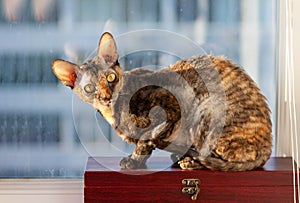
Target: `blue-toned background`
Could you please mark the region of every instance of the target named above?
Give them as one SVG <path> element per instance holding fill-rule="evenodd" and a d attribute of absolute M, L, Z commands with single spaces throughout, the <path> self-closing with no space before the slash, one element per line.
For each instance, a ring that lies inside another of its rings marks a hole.
<path fill-rule="evenodd" d="M 77 62 L 82 62 L 95 51 L 100 36 L 103 31 L 110 31 L 116 36 L 131 31 L 146 29 L 159 29 L 168 30 L 187 37 L 196 42 L 208 53 L 225 55 L 240 64 L 251 75 L 261 88 L 269 101 L 274 117 L 276 113 L 275 108 L 276 93 L 275 72 L 276 46 L 275 42 L 277 27 L 276 6 L 277 0 L 160 0 L 8 0 L 0 0 L 0 177 L 82 177 L 85 163 L 88 155 L 82 146 L 77 134 L 85 134 L 85 142 L 89 142 L 103 151 L 104 156 L 110 155 L 109 147 L 105 144 L 107 139 L 118 147 L 125 150 L 130 147 L 117 138 L 112 131 L 105 123 L 101 124 L 106 137 L 98 137 L 97 120 L 84 111 L 76 119 L 76 132 L 72 112 L 72 92 L 60 84 L 51 72 L 51 64 L 54 59 L 61 58 Z M 150 52 L 133 56 L 129 55 L 124 61 L 125 67 L 136 67 L 159 63 L 165 58 L 160 53 Z M 152 40 L 142 41 L 138 40 L 134 43 L 152 43 Z"/>

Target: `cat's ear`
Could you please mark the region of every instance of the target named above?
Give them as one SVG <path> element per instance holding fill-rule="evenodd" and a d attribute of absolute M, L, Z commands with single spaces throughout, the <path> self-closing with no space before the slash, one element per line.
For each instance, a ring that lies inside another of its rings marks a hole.
<path fill-rule="evenodd" d="M 118 56 L 117 49 L 115 41 L 113 37 L 110 33 L 106 32 L 105 32 L 101 37 L 99 41 L 98 50 L 98 56 L 101 61 L 102 64 L 105 65 L 110 66 L 114 64 L 115 64 L 118 59 Z"/>
<path fill-rule="evenodd" d="M 72 88 L 74 87 L 77 76 L 77 72 L 78 73 L 80 68 L 77 65 L 67 61 L 61 60 L 60 59 L 58 60 L 53 61 L 52 68 L 52 69 L 54 73 L 57 77 L 63 84 Z"/>

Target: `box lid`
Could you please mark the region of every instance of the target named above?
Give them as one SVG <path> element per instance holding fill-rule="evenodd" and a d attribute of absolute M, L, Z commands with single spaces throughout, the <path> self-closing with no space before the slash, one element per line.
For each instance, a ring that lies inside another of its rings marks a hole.
<path fill-rule="evenodd" d="M 291 157 L 283 158 L 277 157 L 273 157 L 265 164 L 263 168 L 251 171 L 241 172 L 228 172 L 205 170 L 183 170 L 179 168 L 174 168 L 170 167 L 166 168 L 162 167 L 162 162 L 165 166 L 167 162 L 171 167 L 172 161 L 167 157 L 160 157 L 150 158 L 147 163 L 148 169 L 126 170 L 121 170 L 119 166 L 120 157 L 90 157 L 87 162 L 84 177 L 85 175 L 85 186 L 99 186 L 99 184 L 106 186 L 108 185 L 113 186 L 146 185 L 152 184 L 156 186 L 171 185 L 176 185 L 181 184 L 181 180 L 185 178 L 195 178 L 200 179 L 201 185 L 208 186 L 220 186 L 224 187 L 233 186 L 258 186 L 293 185 L 293 166 Z"/>

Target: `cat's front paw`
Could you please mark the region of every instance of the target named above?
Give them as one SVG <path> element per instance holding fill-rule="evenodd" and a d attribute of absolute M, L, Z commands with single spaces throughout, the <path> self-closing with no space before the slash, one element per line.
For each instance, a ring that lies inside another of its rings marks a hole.
<path fill-rule="evenodd" d="M 139 169 L 146 168 L 146 165 L 143 163 L 138 162 L 138 161 L 133 159 L 130 157 L 125 157 L 120 161 L 120 165 L 121 169 Z"/>
<path fill-rule="evenodd" d="M 193 169 L 202 169 L 204 168 L 201 164 L 199 160 L 197 158 L 189 157 L 185 157 L 185 158 L 178 162 L 181 168 L 184 169 L 192 170 Z"/>

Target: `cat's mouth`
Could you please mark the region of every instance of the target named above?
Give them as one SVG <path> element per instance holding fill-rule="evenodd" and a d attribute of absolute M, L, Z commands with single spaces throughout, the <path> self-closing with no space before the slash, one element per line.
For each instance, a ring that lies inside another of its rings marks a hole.
<path fill-rule="evenodd" d="M 101 108 L 106 107 L 110 107 L 111 103 L 111 99 L 110 99 L 106 97 L 98 97 L 100 96 L 96 97 L 95 98 L 93 102 L 93 105 L 96 107 L 101 107 L 99 108 L 103 107 Z"/>
<path fill-rule="evenodd" d="M 112 113 L 111 105 L 111 101 L 109 100 L 105 101 L 98 101 L 93 104 L 94 108 L 98 110 L 103 117 L 112 125 L 113 125 L 115 121 L 114 120 Z"/>
<path fill-rule="evenodd" d="M 111 105 L 111 101 L 109 100 L 103 100 L 100 102 L 101 106 L 109 107 Z"/>
<path fill-rule="evenodd" d="M 101 106 L 110 107 L 111 103 L 111 100 L 107 99 L 103 99 L 105 100 L 100 100 L 100 104 Z"/>

